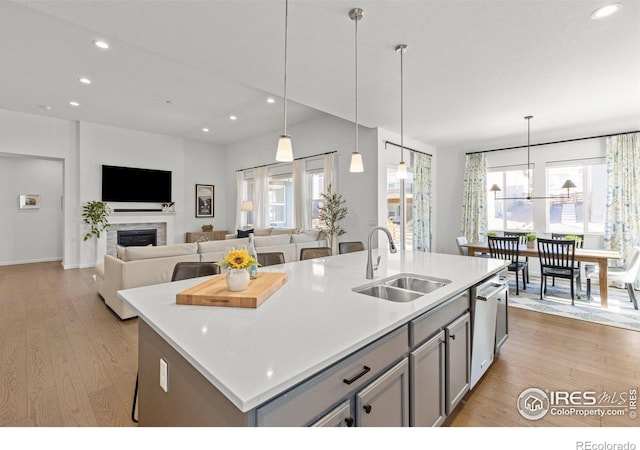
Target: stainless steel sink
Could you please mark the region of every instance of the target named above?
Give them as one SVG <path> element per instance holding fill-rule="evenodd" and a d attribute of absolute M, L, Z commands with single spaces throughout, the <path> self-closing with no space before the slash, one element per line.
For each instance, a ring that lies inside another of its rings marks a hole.
<path fill-rule="evenodd" d="M 356 292 L 387 300 L 398 302 L 407 302 L 412 301 L 422 296 L 424 294 L 407 290 L 384 285 L 375 285 L 356 290 Z"/>
<path fill-rule="evenodd" d="M 408 273 L 403 273 L 352 289 L 355 292 L 391 301 L 400 302 L 409 302 L 423 296 L 449 284 L 452 281 L 443 279 Z"/>
<path fill-rule="evenodd" d="M 400 276 L 384 283 L 386 286 L 392 286 L 407 290 L 420 292 L 426 294 L 447 285 L 451 282 L 448 280 L 425 278 L 418 278 L 414 276 Z"/>

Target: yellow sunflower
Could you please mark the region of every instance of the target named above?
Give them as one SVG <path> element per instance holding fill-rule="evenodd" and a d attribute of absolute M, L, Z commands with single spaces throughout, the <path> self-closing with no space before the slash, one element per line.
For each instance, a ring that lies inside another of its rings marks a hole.
<path fill-rule="evenodd" d="M 249 255 L 247 250 L 235 250 L 228 253 L 224 260 L 219 264 L 225 268 L 241 269 L 245 269 L 256 263 L 255 259 Z"/>

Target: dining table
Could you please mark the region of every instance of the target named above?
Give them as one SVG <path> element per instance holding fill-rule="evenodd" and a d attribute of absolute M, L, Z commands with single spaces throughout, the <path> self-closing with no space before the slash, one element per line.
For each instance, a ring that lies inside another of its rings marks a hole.
<path fill-rule="evenodd" d="M 600 288 L 601 308 L 608 309 L 608 280 L 607 274 L 608 260 L 612 259 L 616 260 L 621 258 L 619 252 L 610 250 L 579 248 L 575 248 L 575 261 L 597 263 L 599 268 L 599 282 Z M 460 246 L 467 248 L 469 255 L 474 255 L 475 253 L 490 254 L 488 242 L 484 241 L 464 244 Z M 531 257 L 535 258 L 539 256 L 537 248 L 530 248 L 525 245 L 519 245 L 519 255 L 525 257 Z"/>

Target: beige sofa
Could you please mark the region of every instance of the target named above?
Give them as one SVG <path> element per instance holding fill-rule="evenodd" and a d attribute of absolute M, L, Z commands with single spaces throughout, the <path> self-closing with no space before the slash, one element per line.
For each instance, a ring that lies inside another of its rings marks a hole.
<path fill-rule="evenodd" d="M 176 263 L 186 261 L 216 262 L 222 260 L 226 248 L 249 244 L 249 238 L 231 238 L 224 240 L 171 245 L 167 246 L 119 247 L 117 257 L 106 255 L 103 264 L 96 265 L 96 287 L 106 304 L 110 308 L 123 320 L 138 315 L 116 295 L 119 290 L 169 282 Z M 253 236 L 257 253 L 278 252 L 284 253 L 286 262 L 298 261 L 301 248 L 326 246 L 326 240 L 315 231 L 302 233 L 266 234 Z"/>
<path fill-rule="evenodd" d="M 171 281 L 171 277 L 176 263 L 184 261 L 200 261 L 196 243 L 190 243 L 165 246 L 127 247 L 120 251 L 119 258 L 109 255 L 104 256 L 104 263 L 96 265 L 96 288 L 108 307 L 112 309 L 120 318 L 125 319 L 137 316 L 136 312 L 123 302 L 117 295 L 118 290 L 163 283 Z"/>

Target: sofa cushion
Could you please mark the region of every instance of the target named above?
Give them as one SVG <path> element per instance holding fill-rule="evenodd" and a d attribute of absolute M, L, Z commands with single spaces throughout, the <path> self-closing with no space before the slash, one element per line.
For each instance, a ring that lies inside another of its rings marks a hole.
<path fill-rule="evenodd" d="M 264 236 L 260 236 L 254 237 L 255 248 L 261 247 L 283 245 L 291 243 L 291 235 L 287 234 L 277 234 L 279 235 Z"/>
<path fill-rule="evenodd" d="M 267 228 L 265 229 L 255 229 L 254 232 L 254 236 L 268 236 L 272 234 L 272 228 Z"/>
<path fill-rule="evenodd" d="M 148 246 L 144 247 L 132 246 L 125 248 L 124 257 L 123 261 L 132 261 L 156 258 L 161 258 L 185 255 L 196 254 L 197 252 L 197 243 L 187 243 L 185 244 L 179 244 L 164 246 Z"/>
<path fill-rule="evenodd" d="M 309 232 L 305 232 L 297 234 L 293 234 L 291 237 L 291 242 L 294 243 L 298 243 L 316 241 L 319 239 L 319 231 L 307 231 Z"/>
<path fill-rule="evenodd" d="M 248 230 L 237 230 L 237 238 L 247 238 L 252 233 L 254 233 L 254 229 L 250 229 Z"/>
<path fill-rule="evenodd" d="M 242 238 L 238 239 L 230 239 L 213 241 L 201 242 L 197 243 L 198 245 L 198 253 L 201 254 L 216 252 L 223 252 L 226 248 L 242 246 L 243 245 L 248 245 L 249 239 L 247 238 Z"/>
<path fill-rule="evenodd" d="M 116 257 L 121 260 L 124 260 L 126 247 L 120 245 L 116 245 Z"/>
<path fill-rule="evenodd" d="M 296 230 L 293 228 L 273 228 L 271 231 L 271 235 L 291 234 L 295 233 Z"/>

